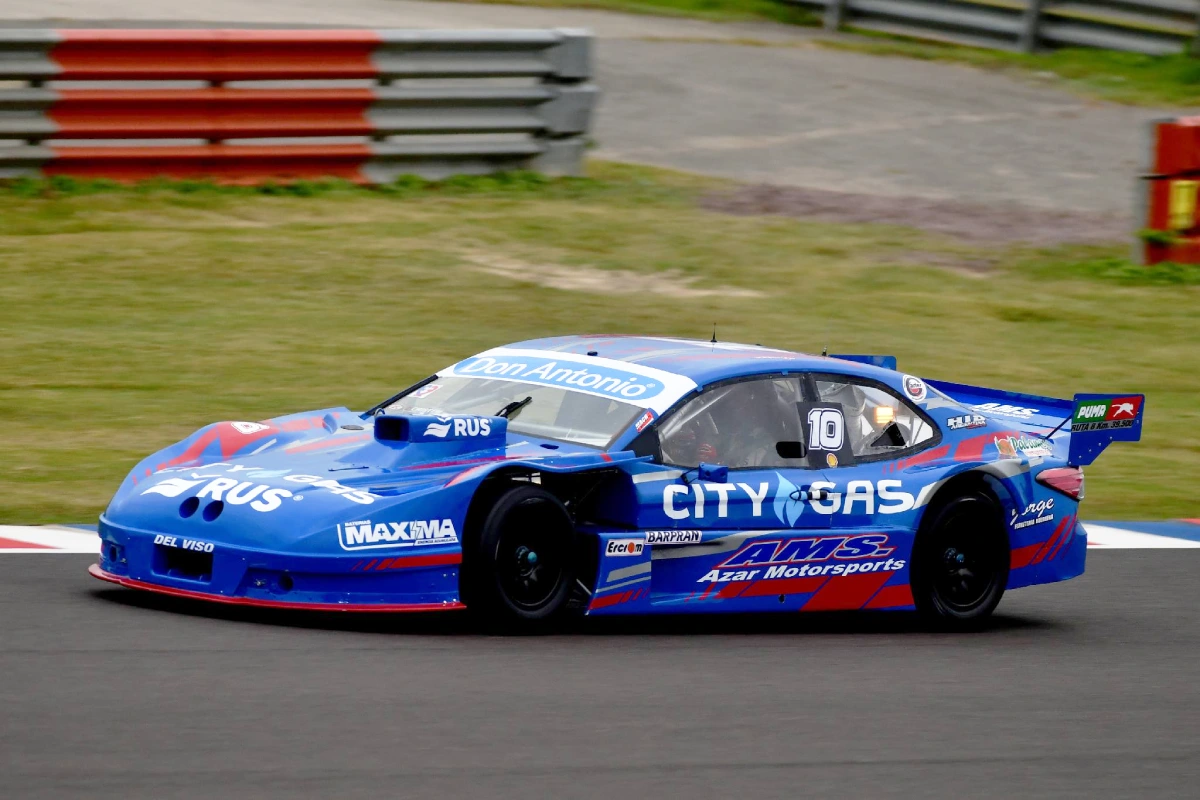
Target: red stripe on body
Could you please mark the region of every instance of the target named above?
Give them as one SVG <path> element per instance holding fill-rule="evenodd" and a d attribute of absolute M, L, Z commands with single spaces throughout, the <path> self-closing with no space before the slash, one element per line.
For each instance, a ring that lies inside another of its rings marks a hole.
<path fill-rule="evenodd" d="M 910 585 L 902 584 L 902 585 L 885 586 L 866 604 L 865 609 L 883 609 L 912 606 L 914 602 Z"/>
<path fill-rule="evenodd" d="M 292 454 L 326 449 L 341 445 L 367 441 L 372 438 L 372 434 L 363 433 L 345 436 L 332 437 L 311 442 L 307 444 L 295 447 L 285 448 L 287 453 Z"/>
<path fill-rule="evenodd" d="M 457 565 L 462 563 L 462 553 L 457 553 L 402 557 L 384 559 L 375 567 L 375 571 L 423 567 Z"/>
<path fill-rule="evenodd" d="M 1069 515 L 1062 519 L 1056 527 L 1051 537 L 1044 542 L 1042 547 L 1034 558 L 1031 563 L 1035 565 L 1042 562 L 1061 534 L 1063 534 L 1072 515 Z"/>
<path fill-rule="evenodd" d="M 589 610 L 593 610 L 612 606 L 625 603 L 631 599 L 633 595 L 633 591 L 627 591 L 623 592 L 616 592 L 598 597 L 594 598 L 590 605 Z"/>
<path fill-rule="evenodd" d="M 218 442 L 221 458 L 227 458 L 239 450 L 256 441 L 277 433 L 279 429 L 273 426 L 250 434 L 244 434 L 233 428 L 231 422 L 223 422 L 218 424 L 187 447 L 184 453 L 156 466 L 156 471 L 198 460 L 214 441 Z"/>
<path fill-rule="evenodd" d="M 1073 538 L 1075 530 L 1077 515 L 1071 515 L 1063 535 L 1059 542 L 1050 553 L 1047 558 L 1048 561 L 1053 561 L 1056 557 L 1060 549 L 1063 549 L 1064 545 Z"/>
<path fill-rule="evenodd" d="M 862 608 L 879 590 L 886 581 L 892 577 L 893 573 L 885 572 L 832 577 L 803 607 L 802 611 L 853 610 Z"/>
<path fill-rule="evenodd" d="M 1021 432 L 1009 430 L 993 434 L 989 433 L 974 436 L 959 442 L 955 449 L 953 457 L 954 461 L 977 461 L 982 459 L 983 452 L 987 445 L 994 444 L 994 439 L 1000 439 L 1010 436 L 1021 436 Z"/>
<path fill-rule="evenodd" d="M 937 460 L 949 456 L 950 452 L 949 444 L 895 462 L 895 469 L 902 470 L 914 466 Z"/>
<path fill-rule="evenodd" d="M 750 585 L 754 581 L 736 581 L 725 584 L 714 596 L 717 599 L 725 599 L 738 596 L 744 589 Z"/>
<path fill-rule="evenodd" d="M 1010 569 L 1018 569 L 1027 566 L 1039 550 L 1044 545 L 1044 541 L 1012 550 L 1010 557 Z"/>

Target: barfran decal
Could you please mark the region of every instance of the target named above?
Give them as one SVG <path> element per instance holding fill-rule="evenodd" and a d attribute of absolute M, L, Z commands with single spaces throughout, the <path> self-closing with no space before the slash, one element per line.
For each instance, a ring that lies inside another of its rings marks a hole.
<path fill-rule="evenodd" d="M 1072 418 L 1071 432 L 1080 432 L 1126 428 L 1133 426 L 1141 406 L 1142 398 L 1138 396 L 1099 400 L 1080 401 L 1075 408 Z"/>
<path fill-rule="evenodd" d="M 965 415 L 948 418 L 945 425 L 951 430 L 971 429 L 975 428 L 984 427 L 987 423 L 986 418 L 981 415 L 976 414 L 972 415 Z"/>
<path fill-rule="evenodd" d="M 646 542 L 642 539 L 612 539 L 607 542 L 605 551 L 607 556 L 614 557 L 620 557 L 639 556 L 643 553 Z"/>
<path fill-rule="evenodd" d="M 1054 498 L 1049 498 L 1045 500 L 1030 503 L 1022 510 L 1012 509 L 1009 526 L 1014 530 L 1018 530 L 1042 523 L 1053 521 L 1055 517 L 1051 512 L 1054 506 Z M 1024 519 L 1030 516 L 1034 518 Z"/>
<path fill-rule="evenodd" d="M 905 395 L 913 402 L 923 402 L 927 397 L 927 388 L 925 383 L 920 379 L 914 376 L 908 375 L 904 375 L 902 379 L 902 383 Z"/>
<path fill-rule="evenodd" d="M 215 548 L 214 543 L 187 538 L 182 538 L 174 536 L 161 534 L 156 534 L 152 542 L 156 545 L 161 545 L 169 547 L 205 553 L 213 553 Z"/>
<path fill-rule="evenodd" d="M 686 544 L 698 543 L 702 541 L 702 531 L 698 530 L 654 530 L 645 532 L 646 543 L 653 545 Z"/>
<path fill-rule="evenodd" d="M 973 409 L 987 414 L 1011 417 L 1021 419 L 1029 419 L 1035 414 L 1039 413 L 1039 409 L 1022 407 L 992 402 L 972 406 Z"/>
<path fill-rule="evenodd" d="M 457 533 L 451 518 L 441 519 L 374 523 L 370 520 L 361 520 L 337 525 L 340 546 L 346 550 L 355 550 L 454 544 L 458 542 Z"/>

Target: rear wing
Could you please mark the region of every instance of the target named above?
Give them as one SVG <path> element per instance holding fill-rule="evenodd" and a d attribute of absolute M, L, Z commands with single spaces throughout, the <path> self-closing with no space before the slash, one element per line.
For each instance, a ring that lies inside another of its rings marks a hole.
<path fill-rule="evenodd" d="M 1042 435 L 1047 437 L 1064 428 L 1070 433 L 1068 463 L 1073 466 L 1089 466 L 1108 445 L 1115 441 L 1140 441 L 1145 395 L 1091 394 L 1077 394 L 1070 400 L 1059 399 L 933 380 L 925 380 L 928 385 L 949 396 L 957 402 L 983 414 L 1013 421 L 1023 428 L 1046 428 Z"/>
<path fill-rule="evenodd" d="M 1070 424 L 1070 437 L 1068 463 L 1073 466 L 1085 466 L 1093 463 L 1098 455 L 1113 441 L 1140 441 L 1145 401 L 1145 395 L 1076 394 Z"/>
<path fill-rule="evenodd" d="M 1059 426 L 1072 415 L 1074 406 L 1072 400 L 1060 399 L 934 380 L 925 380 L 926 384 L 947 395 L 957 402 L 979 413 L 1011 421 L 1024 427 L 1044 427 L 1048 431 Z"/>

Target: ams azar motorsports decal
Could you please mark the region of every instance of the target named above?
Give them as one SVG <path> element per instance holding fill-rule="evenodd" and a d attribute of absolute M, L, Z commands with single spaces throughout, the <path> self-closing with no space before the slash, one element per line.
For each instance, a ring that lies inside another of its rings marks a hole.
<path fill-rule="evenodd" d="M 888 536 L 884 534 L 868 534 L 856 536 L 809 537 L 796 539 L 753 542 L 745 546 L 715 569 L 709 571 L 696 582 L 719 583 L 736 581 L 828 575 L 835 576 L 879 571 L 890 572 L 903 569 L 907 562 L 901 559 L 888 558 L 896 549 L 888 544 Z"/>

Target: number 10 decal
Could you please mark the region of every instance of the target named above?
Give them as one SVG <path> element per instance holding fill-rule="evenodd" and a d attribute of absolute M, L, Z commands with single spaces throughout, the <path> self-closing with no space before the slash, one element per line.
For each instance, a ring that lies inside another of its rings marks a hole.
<path fill-rule="evenodd" d="M 844 440 L 844 421 L 842 413 L 838 409 L 824 408 L 812 408 L 808 414 L 809 439 L 808 446 L 809 450 L 816 450 L 836 452 L 843 448 Z"/>

